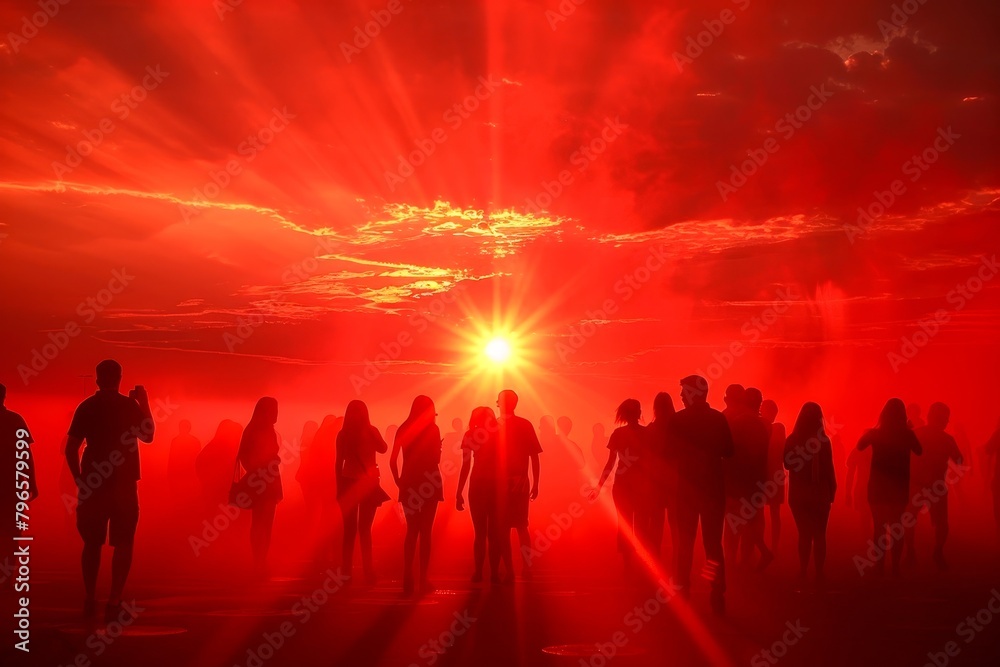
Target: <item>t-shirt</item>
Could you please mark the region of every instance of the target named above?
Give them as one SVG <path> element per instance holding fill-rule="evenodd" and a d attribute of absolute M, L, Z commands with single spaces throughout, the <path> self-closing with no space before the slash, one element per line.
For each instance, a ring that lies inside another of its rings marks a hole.
<path fill-rule="evenodd" d="M 907 428 L 897 431 L 891 431 L 876 428 L 868 431 L 859 439 L 858 448 L 863 449 L 870 446 L 872 450 L 871 470 L 868 487 L 868 499 L 870 504 L 906 505 L 909 500 L 910 458 L 911 452 L 919 454 L 922 449 L 919 442 L 911 429 Z"/>
<path fill-rule="evenodd" d="M 616 452 L 618 456 L 618 464 L 615 472 L 616 480 L 623 481 L 632 477 L 636 477 L 650 466 L 650 442 L 645 427 L 637 424 L 633 426 L 627 425 L 615 429 L 608 440 L 608 449 Z"/>
<path fill-rule="evenodd" d="M 17 463 L 17 441 L 24 439 L 29 445 L 34 442 L 24 420 L 19 414 L 4 408 L 0 408 L 0 448 L 10 467 L 5 466 L 4 479 L 11 480 L 17 478 L 18 484 L 25 479 L 22 477 L 16 477 Z M 33 493 L 37 491 L 33 458 L 31 456 L 29 446 L 28 465 L 27 473 L 29 486 L 28 490 Z M 18 432 L 22 430 L 26 433 L 23 438 L 18 436 Z M 18 489 L 13 485 L 8 486 L 16 493 Z"/>
<path fill-rule="evenodd" d="M 733 440 L 727 420 L 723 414 L 707 405 L 698 405 L 678 411 L 668 422 L 668 429 L 674 436 L 677 448 L 678 491 L 685 497 L 695 497 L 715 501 L 722 499 L 724 492 L 723 459 L 733 456 Z"/>
<path fill-rule="evenodd" d="M 502 477 L 500 469 L 498 438 L 495 433 L 490 433 L 485 429 L 477 429 L 476 431 L 468 430 L 462 439 L 461 448 L 472 452 L 474 461 L 470 476 L 470 485 L 492 484 Z"/>
<path fill-rule="evenodd" d="M 929 426 L 922 426 L 915 433 L 923 449 L 923 453 L 911 462 L 911 492 L 919 492 L 925 489 L 929 489 L 937 482 L 944 481 L 950 460 L 957 461 L 962 458 L 961 453 L 954 438 L 943 430 L 933 428 Z"/>
<path fill-rule="evenodd" d="M 513 483 L 528 479 L 529 460 L 532 455 L 536 455 L 542 452 L 542 448 L 531 422 L 524 418 L 515 415 L 511 415 L 499 419 L 499 443 L 506 458 L 508 475 Z"/>
<path fill-rule="evenodd" d="M 724 465 L 727 497 L 736 498 L 747 498 L 759 490 L 758 484 L 766 481 L 770 435 L 767 425 L 760 417 L 750 412 L 739 412 L 726 414 L 734 444 L 734 456 L 726 461 Z"/>
<path fill-rule="evenodd" d="M 104 479 L 118 481 L 136 481 L 140 479 L 139 453 L 136 434 L 148 429 L 149 424 L 143 424 L 147 418 L 135 400 L 116 391 L 101 390 L 82 402 L 75 412 L 69 431 L 70 436 L 83 439 L 86 443 L 81 462 L 81 473 L 85 478 L 91 471 L 98 471 Z"/>

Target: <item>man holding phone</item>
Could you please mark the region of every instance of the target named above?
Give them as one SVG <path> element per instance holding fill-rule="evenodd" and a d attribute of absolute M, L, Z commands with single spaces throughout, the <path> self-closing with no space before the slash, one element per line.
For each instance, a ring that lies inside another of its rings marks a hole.
<path fill-rule="evenodd" d="M 111 590 L 105 611 L 106 622 L 117 619 L 122 610 L 122 594 L 132 560 L 133 544 L 139 513 L 137 483 L 140 478 L 138 440 L 148 443 L 153 441 L 154 425 L 145 389 L 139 385 L 126 396 L 119 392 L 122 375 L 122 366 L 114 360 L 104 360 L 96 368 L 97 393 L 82 402 L 76 411 L 69 432 L 66 449 L 66 459 L 78 489 L 77 528 L 84 542 L 82 566 L 86 596 L 84 606 L 84 615 L 93 616 L 96 612 L 95 590 L 103 545 L 107 540 L 113 549 Z M 81 459 L 80 449 L 85 440 L 86 446 Z"/>

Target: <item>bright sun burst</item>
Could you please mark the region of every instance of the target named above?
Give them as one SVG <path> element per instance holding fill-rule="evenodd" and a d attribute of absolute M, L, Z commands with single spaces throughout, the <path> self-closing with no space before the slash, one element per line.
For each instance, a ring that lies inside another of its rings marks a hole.
<path fill-rule="evenodd" d="M 503 364 L 510 358 L 512 350 L 510 345 L 505 338 L 497 337 L 490 340 L 486 345 L 484 351 L 485 355 L 492 361 L 497 364 Z"/>

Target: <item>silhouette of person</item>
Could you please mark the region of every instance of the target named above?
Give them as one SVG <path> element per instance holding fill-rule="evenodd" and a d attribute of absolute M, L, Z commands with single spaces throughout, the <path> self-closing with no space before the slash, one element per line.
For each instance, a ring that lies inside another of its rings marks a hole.
<path fill-rule="evenodd" d="M 910 428 L 915 431 L 925 425 L 925 422 L 922 416 L 922 409 L 920 405 L 916 403 L 911 403 L 906 408 L 907 421 Z"/>
<path fill-rule="evenodd" d="M 846 480 L 846 504 L 857 513 L 859 524 L 864 534 L 870 534 L 873 528 L 871 508 L 868 503 L 867 490 L 870 478 L 871 464 L 871 450 L 861 450 L 854 448 L 849 453 L 846 460 L 847 471 Z"/>
<path fill-rule="evenodd" d="M 788 471 L 788 500 L 798 532 L 799 576 L 800 586 L 806 582 L 810 553 L 814 559 L 817 582 L 823 582 L 826 553 L 826 533 L 831 507 L 836 494 L 836 477 L 833 460 L 832 444 L 825 432 L 822 411 L 819 405 L 813 402 L 807 402 L 803 406 L 783 448 L 783 465 Z"/>
<path fill-rule="evenodd" d="M 329 558 L 335 549 L 334 539 L 335 513 L 343 514 L 337 498 L 339 486 L 337 482 L 336 461 L 337 439 L 345 418 L 327 414 L 318 426 L 312 421 L 306 422 L 300 446 L 300 463 L 296 478 L 300 485 L 306 506 L 312 533 L 317 545 L 314 553 L 317 563 Z"/>
<path fill-rule="evenodd" d="M 36 499 L 38 494 L 34 461 L 31 450 L 33 439 L 23 418 L 17 413 L 5 408 L 6 387 L 0 383 L 0 450 L 4 459 L 4 479 L 15 482 L 4 513 L 4 521 L 8 527 L 3 533 L 4 545 L 0 552 L 2 559 L 0 564 L 0 599 L 3 603 L 2 610 L 4 617 L 2 628 L 12 637 L 16 627 L 14 616 L 16 609 L 15 601 L 21 596 L 15 593 L 15 578 L 13 574 L 16 570 L 15 552 L 18 544 L 14 539 L 24 533 L 24 526 L 17 524 L 22 521 L 29 526 L 34 522 L 25 505 Z"/>
<path fill-rule="evenodd" d="M 217 512 L 220 506 L 228 503 L 229 492 L 233 479 L 233 461 L 236 460 L 243 428 L 240 424 L 228 419 L 220 421 L 215 434 L 198 455 L 195 462 L 195 469 L 201 484 L 203 499 L 206 513 Z"/>
<path fill-rule="evenodd" d="M 709 406 L 707 401 L 708 383 L 703 377 L 692 375 L 681 380 L 681 399 L 684 406 L 668 423 L 676 444 L 678 480 L 676 508 L 677 518 L 677 538 L 675 572 L 683 597 L 690 597 L 691 571 L 695 539 L 700 521 L 706 560 L 706 575 L 711 581 L 711 603 L 714 614 L 725 614 L 725 562 L 722 541 L 726 502 L 723 460 L 733 456 L 734 446 L 728 422 L 723 414 Z"/>
<path fill-rule="evenodd" d="M 650 504 L 652 491 L 649 475 L 651 464 L 649 450 L 650 443 L 645 428 L 639 423 L 641 419 L 641 406 L 637 399 L 625 399 L 616 410 L 615 423 L 621 425 L 612 432 L 608 442 L 609 456 L 591 498 L 596 498 L 612 471 L 615 470 L 615 483 L 611 489 L 618 520 L 617 548 L 622 555 L 626 579 L 633 579 L 636 574 L 636 566 L 640 563 L 637 546 L 648 537 L 648 521 L 652 511 L 643 506 Z"/>
<path fill-rule="evenodd" d="M 567 416 L 560 416 L 556 422 L 560 442 L 566 451 L 568 451 L 576 462 L 578 468 L 583 468 L 586 462 L 582 448 L 574 441 L 570 437 L 573 425 L 572 420 Z"/>
<path fill-rule="evenodd" d="M 950 409 L 944 403 L 936 402 L 929 407 L 926 424 L 916 429 L 915 434 L 923 450 L 922 454 L 911 462 L 911 478 L 910 489 L 911 509 L 915 515 L 918 523 L 908 529 L 906 535 L 906 558 L 912 563 L 916 558 L 915 535 L 920 517 L 925 507 L 935 532 L 933 558 L 936 565 L 942 571 L 948 568 L 944 554 L 944 546 L 949 533 L 948 504 L 949 487 L 958 481 L 949 472 L 949 460 L 960 466 L 965 462 L 955 439 L 945 431 L 950 419 Z"/>
<path fill-rule="evenodd" d="M 385 442 L 390 443 L 395 441 L 396 434 L 398 430 L 398 425 L 391 424 L 386 427 L 385 432 L 384 438 Z"/>
<path fill-rule="evenodd" d="M 463 459 L 456 499 L 457 511 L 464 511 L 465 501 L 463 494 L 467 479 L 469 483 L 469 504 L 475 533 L 474 542 L 474 572 L 472 580 L 475 584 L 483 580 L 484 563 L 488 550 L 492 583 L 512 582 L 513 570 L 509 521 L 505 514 L 507 490 L 506 472 L 501 465 L 499 446 L 499 426 L 492 408 L 483 406 L 473 409 L 469 422 L 469 429 L 462 440 Z M 500 571 L 501 560 L 505 566 L 505 577 L 501 580 Z"/>
<path fill-rule="evenodd" d="M 96 586 L 102 547 L 107 540 L 113 548 L 111 587 L 104 616 L 109 622 L 119 617 L 123 592 L 132 560 L 134 539 L 139 516 L 138 483 L 140 476 L 138 441 L 152 443 L 155 429 L 145 389 L 139 385 L 126 396 L 119 392 L 122 376 L 122 366 L 114 360 L 104 360 L 96 366 L 97 392 L 77 406 L 69 429 L 65 453 L 70 472 L 78 487 L 77 528 L 84 543 L 81 561 L 85 591 L 84 614 L 91 618 L 96 612 Z M 85 446 L 81 459 L 80 450 L 85 441 Z"/>
<path fill-rule="evenodd" d="M 555 451 L 556 447 L 559 443 L 559 438 L 556 430 L 555 421 L 553 417 L 549 415 L 545 415 L 540 418 L 538 432 L 538 438 L 543 451 Z"/>
<path fill-rule="evenodd" d="M 540 466 L 539 454 L 543 451 L 531 421 L 514 414 L 519 398 L 513 390 L 505 389 L 499 393 L 497 403 L 500 414 L 498 421 L 501 459 L 506 461 L 508 486 L 507 513 L 511 528 L 517 531 L 523 563 L 522 576 L 529 580 L 532 576 L 530 557 L 531 542 L 528 530 L 529 503 L 537 498 L 539 492 Z M 531 478 L 529 479 L 529 462 L 531 470 Z"/>
<path fill-rule="evenodd" d="M 31 450 L 31 445 L 34 441 L 24 420 L 19 414 L 8 409 L 5 404 L 6 398 L 6 387 L 0 383 L 0 448 L 8 458 L 9 466 L 4 467 L 11 472 L 7 477 L 16 481 L 13 506 L 19 501 L 24 502 L 33 501 L 38 495 L 34 460 Z M 9 526 L 16 528 L 12 522 L 7 522 Z M 18 465 L 17 461 L 24 461 L 24 465 Z M 17 453 L 24 451 L 24 457 Z"/>
<path fill-rule="evenodd" d="M 337 501 L 336 453 L 337 439 L 345 419 L 334 415 L 326 415 L 321 423 L 313 431 L 312 426 L 317 422 L 307 422 L 300 447 L 300 463 L 296 478 L 301 486 L 304 500 L 314 514 L 321 515 L 325 509 L 332 507 Z"/>
<path fill-rule="evenodd" d="M 443 480 L 439 467 L 441 458 L 442 442 L 440 431 L 435 422 L 436 414 L 434 404 L 429 397 L 421 395 L 414 398 L 409 415 L 397 431 L 390 458 L 390 465 L 393 477 L 399 489 L 399 500 L 403 505 L 407 528 L 404 543 L 404 562 L 403 585 L 405 595 L 414 594 L 413 566 L 418 540 L 420 548 L 419 575 L 419 589 L 422 594 L 434 590 L 427 577 L 432 544 L 432 528 L 439 501 L 443 501 Z M 403 459 L 403 468 L 401 473 L 396 462 L 401 451 Z"/>
<path fill-rule="evenodd" d="M 871 467 L 868 488 L 868 501 L 871 508 L 874 526 L 873 544 L 877 547 L 879 556 L 875 561 L 876 574 L 882 576 L 885 570 L 886 548 L 892 553 L 892 574 L 898 574 L 904 545 L 902 539 L 895 539 L 892 533 L 902 529 L 902 516 L 906 509 L 909 499 L 910 467 L 910 453 L 921 454 L 922 447 L 908 424 L 906 408 L 902 400 L 894 397 L 886 403 L 879 417 L 878 425 L 864 433 L 859 440 L 857 450 L 864 450 L 870 447 L 872 451 Z"/>
<path fill-rule="evenodd" d="M 462 419 L 457 417 L 452 420 L 451 424 L 452 430 L 444 435 L 443 440 L 443 449 L 447 452 L 459 452 L 462 450 L 464 434 Z"/>
<path fill-rule="evenodd" d="M 776 422 L 778 407 L 774 400 L 762 400 L 760 414 L 769 431 L 769 441 L 766 483 L 774 483 L 775 492 L 767 497 L 767 503 L 771 528 L 771 540 L 770 549 L 776 553 L 780 544 L 781 522 L 781 507 L 785 500 L 787 478 L 783 464 L 783 458 L 786 439 L 786 430 L 783 424 Z"/>
<path fill-rule="evenodd" d="M 661 554 L 665 520 L 669 525 L 672 548 L 676 551 L 677 540 L 676 529 L 677 462 L 676 457 L 676 445 L 673 441 L 669 423 L 675 413 L 672 397 L 667 392 L 660 392 L 655 396 L 653 404 L 654 419 L 646 428 L 649 445 L 651 492 L 648 505 L 650 512 L 648 520 L 648 542 L 652 553 L 657 556 Z"/>
<path fill-rule="evenodd" d="M 262 397 L 256 404 L 251 418 L 243 432 L 237 456 L 247 475 L 251 498 L 250 504 L 251 516 L 250 540 L 255 572 L 256 576 L 264 576 L 266 569 L 266 560 L 270 545 L 277 504 L 283 499 L 283 493 L 280 472 L 279 439 L 275 426 L 278 416 L 278 404 L 276 398 Z"/>
<path fill-rule="evenodd" d="M 984 452 L 987 457 L 992 457 L 993 461 L 992 472 L 991 488 L 993 499 L 993 508 L 998 538 L 1000 538 L 1000 422 L 998 422 L 997 428 L 984 446 Z"/>
<path fill-rule="evenodd" d="M 606 433 L 605 425 L 596 422 L 592 427 L 591 450 L 592 455 L 595 461 L 600 465 L 606 460 L 607 444 L 608 439 Z"/>
<path fill-rule="evenodd" d="M 196 462 L 201 450 L 201 442 L 191 434 L 192 428 L 191 422 L 185 419 L 178 422 L 178 435 L 172 439 L 169 450 L 167 469 L 168 483 L 174 498 L 178 500 L 180 506 L 184 505 L 189 499 L 197 497 L 197 489 Z M 186 511 L 188 507 L 180 507 Z"/>
<path fill-rule="evenodd" d="M 753 506 L 753 511 L 746 516 L 745 506 L 766 483 L 766 477 L 769 440 L 769 430 L 759 415 L 761 395 L 758 390 L 749 391 L 736 384 L 728 387 L 725 396 L 726 408 L 723 413 L 729 424 L 734 444 L 734 456 L 726 461 L 724 466 L 727 501 L 727 518 L 728 528 L 725 532 L 726 551 L 734 561 L 740 547 L 744 562 L 748 561 L 752 548 L 756 547 L 761 554 L 756 568 L 763 571 L 775 557 L 763 540 L 764 509 Z"/>
<path fill-rule="evenodd" d="M 390 498 L 380 485 L 380 474 L 377 462 L 377 454 L 388 452 L 388 446 L 377 429 L 371 424 L 367 405 L 359 400 L 353 400 L 347 406 L 342 426 L 336 436 L 335 472 L 336 476 L 336 496 L 343 515 L 344 529 L 342 548 L 342 572 L 353 578 L 353 558 L 355 538 L 359 540 L 365 579 L 368 585 L 375 585 L 376 579 L 372 554 L 372 528 L 377 508 Z M 330 430 L 337 427 L 337 420 L 328 423 Z M 326 436 L 318 432 L 317 440 Z"/>
<path fill-rule="evenodd" d="M 320 425 L 315 420 L 307 420 L 304 424 L 298 447 L 298 467 L 295 474 L 295 481 L 302 485 L 303 478 L 306 476 L 304 469 L 308 468 L 308 464 L 309 452 L 312 446 L 317 431 Z M 304 488 L 302 493 L 305 494 Z"/>

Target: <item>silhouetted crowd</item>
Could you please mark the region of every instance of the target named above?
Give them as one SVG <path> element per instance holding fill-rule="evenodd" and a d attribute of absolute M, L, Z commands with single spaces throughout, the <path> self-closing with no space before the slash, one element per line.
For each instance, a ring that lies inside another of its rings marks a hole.
<path fill-rule="evenodd" d="M 681 595 L 689 596 L 696 537 L 700 525 L 712 611 L 725 613 L 726 563 L 741 561 L 762 570 L 770 564 L 781 535 L 781 504 L 788 504 L 798 530 L 799 584 L 805 587 L 811 561 L 817 586 L 823 587 L 830 511 L 838 490 L 833 442 L 819 404 L 804 403 L 789 434 L 777 420 L 778 406 L 756 389 L 730 384 L 722 412 L 708 405 L 708 381 L 695 375 L 681 379 L 679 411 L 668 393 L 660 392 L 653 401 L 653 419 L 643 426 L 640 401 L 628 398 L 617 407 L 616 428 L 606 440 L 607 461 L 589 496 L 595 501 L 613 474 L 611 494 L 618 519 L 617 543 L 627 581 L 655 583 L 670 574 Z M 375 584 L 371 531 L 378 507 L 395 496 L 405 516 L 403 592 L 408 596 L 433 590 L 428 574 L 435 514 L 444 497 L 441 436 L 432 399 L 418 395 L 403 423 L 383 434 L 371 423 L 365 402 L 350 401 L 344 415 L 306 424 L 300 446 L 300 464 L 296 477 L 311 512 L 338 508 L 343 520 L 341 568 L 353 583 L 355 542 L 360 546 L 364 583 Z M 951 413 L 942 402 L 931 405 L 925 423 L 895 397 L 885 404 L 876 426 L 863 434 L 847 459 L 847 503 L 870 512 L 869 566 L 878 575 L 899 573 L 902 559 L 913 558 L 916 517 L 926 509 L 934 529 L 934 561 L 941 570 L 948 568 L 944 550 L 948 534 L 948 493 L 966 469 L 956 440 L 946 431 Z M 139 441 L 152 442 L 154 422 L 145 390 L 139 385 L 127 395 L 120 394 L 122 367 L 109 359 L 97 365 L 97 392 L 78 406 L 69 429 L 65 459 L 78 491 L 76 524 L 83 543 L 84 614 L 96 615 L 96 586 L 103 544 L 113 547 L 111 588 L 104 616 L 115 619 L 120 611 L 138 520 Z M 532 423 L 516 414 L 518 395 L 504 389 L 493 407 L 475 407 L 459 440 L 462 459 L 455 502 L 459 512 L 468 509 L 474 529 L 472 581 L 482 582 L 488 561 L 491 582 L 502 586 L 515 580 L 511 531 L 516 531 L 522 556 L 521 575 L 530 579 L 529 505 L 539 494 L 541 442 Z M 264 574 L 277 505 L 283 497 L 277 399 L 266 397 L 259 400 L 246 427 L 225 419 L 204 449 L 191 434 L 191 423 L 182 420 L 168 459 L 168 477 L 184 485 L 184 470 L 196 470 L 207 508 L 224 502 L 251 511 L 250 547 L 257 573 Z M 3 446 L 25 478 L 15 491 L 14 506 L 37 497 L 29 429 L 19 415 L 2 407 L 7 392 L 0 384 L 0 424 Z M 994 457 L 994 509 L 1000 534 L 1000 427 L 985 446 L 985 454 Z M 386 492 L 376 458 L 388 452 L 394 493 Z M 583 460 L 582 450 L 567 438 L 572 424 L 562 417 L 557 426 L 571 453 Z M 673 548 L 669 559 L 660 552 L 667 531 Z M 540 429 L 555 436 L 555 426 L 548 417 Z M 603 427 L 595 426 L 595 442 L 604 443 Z"/>

